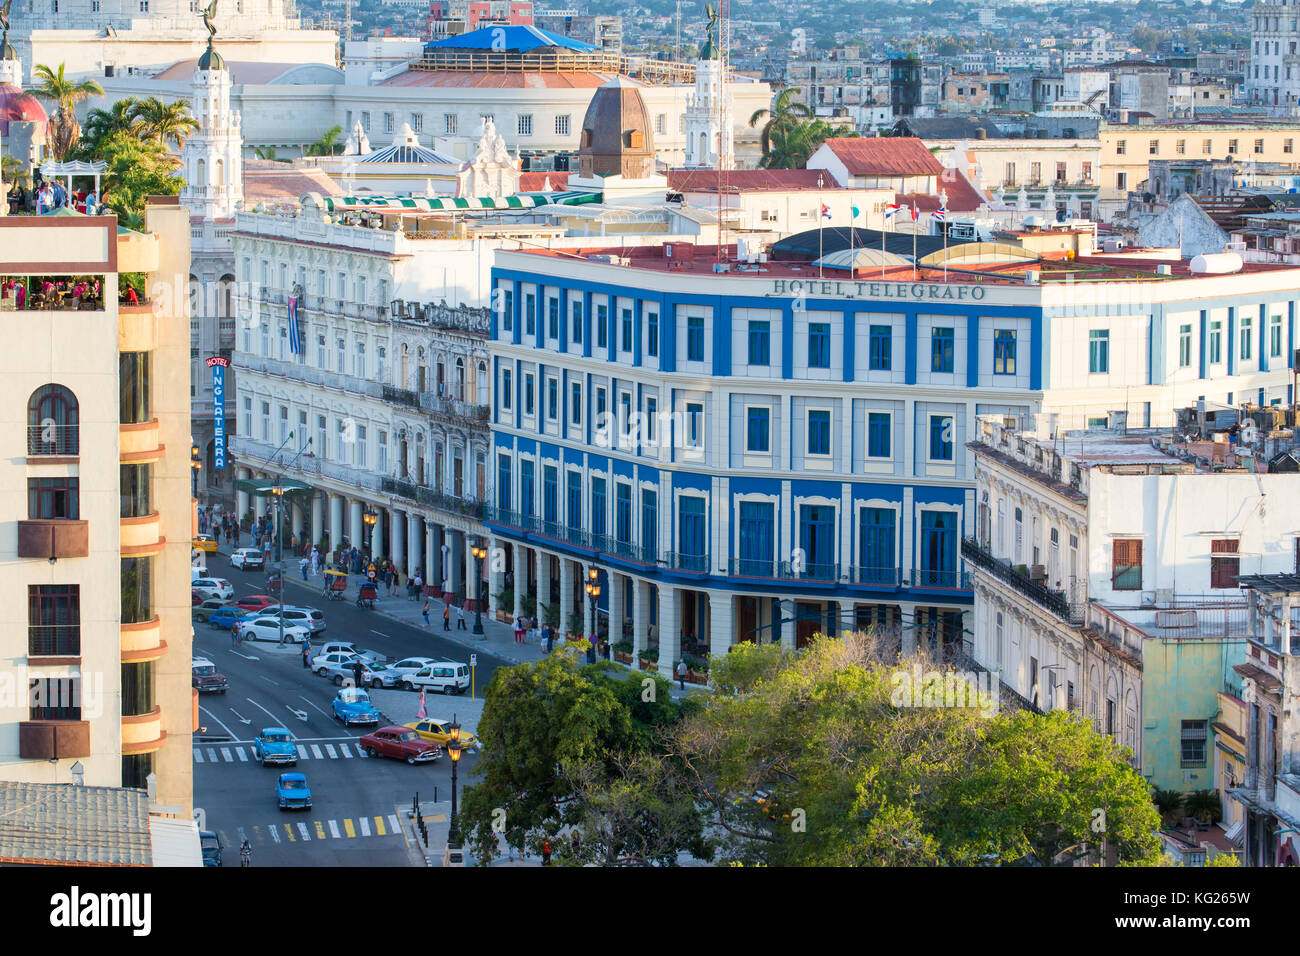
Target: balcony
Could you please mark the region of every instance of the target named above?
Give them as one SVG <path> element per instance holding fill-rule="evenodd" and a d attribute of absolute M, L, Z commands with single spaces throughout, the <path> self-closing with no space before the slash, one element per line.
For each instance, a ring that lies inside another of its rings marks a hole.
<path fill-rule="evenodd" d="M 152 710 L 144 714 L 134 716 L 122 715 L 121 720 L 121 747 L 123 755 L 135 755 L 157 751 L 165 744 L 166 733 L 163 729 L 161 707 L 156 705 Z"/>
<path fill-rule="evenodd" d="M 911 570 L 910 585 L 915 588 L 931 589 L 971 590 L 970 572 L 919 568 Z"/>
<path fill-rule="evenodd" d="M 418 409 L 420 405 L 419 396 L 415 391 L 388 385 L 382 385 L 382 397 L 384 401 L 392 404 L 405 406 Z"/>
<path fill-rule="evenodd" d="M 710 574 L 710 562 L 708 554 L 688 554 L 671 552 L 664 555 L 662 563 L 668 569 L 681 572 L 702 575 Z"/>
<path fill-rule="evenodd" d="M 488 423 L 490 415 L 490 407 L 486 405 L 477 405 L 453 399 L 442 397 L 427 392 L 418 394 L 418 407 L 436 417 L 482 426 Z"/>
<path fill-rule="evenodd" d="M 123 663 L 139 663 L 158 659 L 165 655 L 168 646 L 162 638 L 161 618 L 155 615 L 148 620 L 135 623 L 121 623 L 120 628 L 120 658 Z"/>
<path fill-rule="evenodd" d="M 66 720 L 33 720 L 19 722 L 19 756 L 23 759 L 52 759 L 90 757 L 90 721 Z"/>
<path fill-rule="evenodd" d="M 121 464 L 139 464 L 160 461 L 165 453 L 165 447 L 160 440 L 161 431 L 159 420 L 155 418 L 148 421 L 135 424 L 120 424 L 119 429 L 119 455 Z"/>
<path fill-rule="evenodd" d="M 974 539 L 964 539 L 962 545 L 962 555 L 967 562 L 995 577 L 1013 590 L 1054 614 L 1063 621 L 1072 624 L 1082 624 L 1084 620 L 1084 607 L 1071 603 L 1064 592 L 1051 589 L 1023 574 L 1010 564 L 995 557 L 987 551 Z"/>
<path fill-rule="evenodd" d="M 483 517 L 485 506 L 484 502 L 468 497 L 458 497 L 437 490 L 429 486 L 395 478 L 385 477 L 380 480 L 380 490 L 386 494 L 390 494 L 423 504 L 443 511 L 478 519 Z"/>
<path fill-rule="evenodd" d="M 154 305 L 149 303 L 141 305 L 119 305 L 119 329 L 118 348 L 120 352 L 144 352 L 156 349 L 158 340 L 157 331 L 157 318 Z"/>
<path fill-rule="evenodd" d="M 29 464 L 58 463 L 58 459 L 76 460 L 79 455 L 79 425 L 29 425 L 27 432 L 27 455 Z"/>
<path fill-rule="evenodd" d="M 49 559 L 86 557 L 88 553 L 88 524 L 87 520 L 61 519 L 28 519 L 18 521 L 18 535 L 17 556 L 21 558 L 44 558 Z"/>
<path fill-rule="evenodd" d="M 157 511 L 138 517 L 120 518 L 120 554 L 125 557 L 138 557 L 160 553 L 165 546 L 166 540 L 160 531 L 160 515 Z"/>
<path fill-rule="evenodd" d="M 309 366 L 302 362 L 271 359 L 240 352 L 233 366 L 237 371 L 252 371 L 275 377 L 280 377 L 320 387 L 353 393 L 378 399 L 383 397 L 383 387 L 378 383 L 342 373 Z"/>

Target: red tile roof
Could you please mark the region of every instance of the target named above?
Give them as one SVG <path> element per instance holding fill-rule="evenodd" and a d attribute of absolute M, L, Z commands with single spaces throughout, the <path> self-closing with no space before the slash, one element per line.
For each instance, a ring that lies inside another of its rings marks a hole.
<path fill-rule="evenodd" d="M 728 191 L 737 192 L 803 190 L 816 190 L 819 175 L 824 176 L 824 185 L 827 190 L 839 188 L 838 184 L 821 170 L 813 169 L 778 170 L 727 170 L 725 182 Z M 717 170 L 707 169 L 676 169 L 668 171 L 669 189 L 680 192 L 702 192 L 715 193 L 718 189 L 719 174 Z"/>
<path fill-rule="evenodd" d="M 545 190 L 548 179 L 551 191 L 567 191 L 567 183 L 570 173 L 566 171 L 528 171 L 520 173 L 519 193 L 539 192 Z"/>
<path fill-rule="evenodd" d="M 948 193 L 948 211 L 955 213 L 975 212 L 983 205 L 989 201 L 988 197 L 980 193 L 959 170 L 947 170 L 939 178 L 937 188 Z M 940 202 L 938 195 L 914 194 L 897 194 L 896 202 L 922 212 L 933 212 L 939 208 Z M 951 172 L 951 180 L 944 177 Z"/>
<path fill-rule="evenodd" d="M 256 202 L 273 202 L 296 201 L 307 192 L 316 192 L 326 196 L 339 196 L 343 193 L 339 185 L 317 166 L 308 167 L 296 166 L 275 161 L 249 159 L 244 161 L 244 196 L 246 204 L 250 207 Z"/>
<path fill-rule="evenodd" d="M 856 176 L 897 176 L 940 175 L 944 168 L 930 152 L 921 139 L 912 137 L 837 137 L 825 140 L 825 144 L 844 165 L 850 174 Z"/>

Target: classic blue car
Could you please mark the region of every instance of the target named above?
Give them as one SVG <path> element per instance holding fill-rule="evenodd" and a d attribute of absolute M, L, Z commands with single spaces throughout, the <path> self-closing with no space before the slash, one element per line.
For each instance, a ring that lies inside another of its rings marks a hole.
<path fill-rule="evenodd" d="M 299 757 L 294 739 L 288 730 L 282 727 L 270 727 L 262 730 L 253 742 L 254 756 L 263 767 L 269 764 L 296 765 Z"/>
<path fill-rule="evenodd" d="M 222 867 L 222 856 L 224 847 L 218 835 L 211 831 L 200 831 L 200 843 L 203 867 Z"/>
<path fill-rule="evenodd" d="M 279 808 L 283 810 L 296 808 L 307 809 L 312 808 L 312 800 L 311 791 L 304 774 L 295 772 L 281 774 L 277 779 L 276 794 Z"/>
<path fill-rule="evenodd" d="M 215 629 L 229 630 L 238 622 L 252 613 L 236 606 L 230 605 L 221 608 L 212 612 L 207 619 L 210 626 Z"/>
<path fill-rule="evenodd" d="M 378 725 L 380 718 L 379 713 L 374 707 L 366 691 L 355 687 L 342 687 L 332 702 L 334 716 L 346 726 L 354 724 L 365 724 Z"/>

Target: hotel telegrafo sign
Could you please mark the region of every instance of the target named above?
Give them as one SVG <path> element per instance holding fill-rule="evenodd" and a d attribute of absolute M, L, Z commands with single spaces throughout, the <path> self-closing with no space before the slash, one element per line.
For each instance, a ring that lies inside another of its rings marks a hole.
<path fill-rule="evenodd" d="M 771 295 L 818 296 L 852 298 L 934 301 L 978 301 L 985 298 L 986 290 L 982 285 L 956 283 L 940 283 L 823 280 L 819 279 L 788 279 L 773 278 Z"/>

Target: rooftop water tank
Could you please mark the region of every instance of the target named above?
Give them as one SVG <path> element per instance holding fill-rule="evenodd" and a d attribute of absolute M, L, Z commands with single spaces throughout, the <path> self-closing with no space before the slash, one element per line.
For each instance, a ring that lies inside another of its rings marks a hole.
<path fill-rule="evenodd" d="M 1244 262 L 1239 254 L 1226 252 L 1198 255 L 1191 260 L 1189 271 L 1193 274 L 1228 274 L 1240 271 Z"/>

